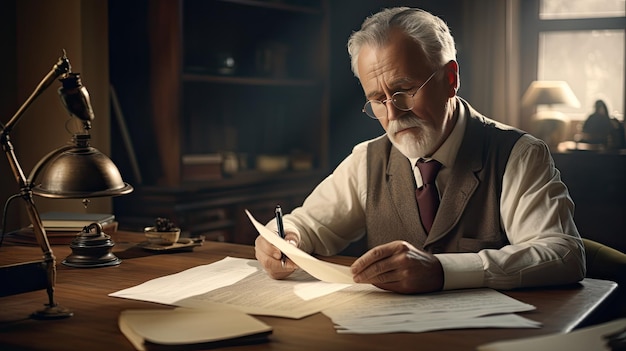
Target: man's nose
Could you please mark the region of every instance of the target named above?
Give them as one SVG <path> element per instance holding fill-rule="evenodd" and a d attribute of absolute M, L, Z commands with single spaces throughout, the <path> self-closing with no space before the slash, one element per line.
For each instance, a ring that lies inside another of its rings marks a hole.
<path fill-rule="evenodd" d="M 403 113 L 406 113 L 396 107 L 392 100 L 392 98 L 391 98 L 386 102 L 387 118 L 389 120 L 394 120 L 400 118 Z"/>

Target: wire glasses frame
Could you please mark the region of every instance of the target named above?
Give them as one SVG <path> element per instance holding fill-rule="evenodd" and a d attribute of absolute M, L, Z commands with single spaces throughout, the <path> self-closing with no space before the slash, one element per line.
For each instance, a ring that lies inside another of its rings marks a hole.
<path fill-rule="evenodd" d="M 378 100 L 368 100 L 363 107 L 362 111 L 371 118 L 374 119 L 386 118 L 388 113 L 387 102 L 391 101 L 396 108 L 402 111 L 410 111 L 415 106 L 413 98 L 434 76 L 440 69 L 434 71 L 422 85 L 418 87 L 414 93 L 410 94 L 406 92 L 399 91 L 394 93 L 390 98 L 382 101 Z"/>

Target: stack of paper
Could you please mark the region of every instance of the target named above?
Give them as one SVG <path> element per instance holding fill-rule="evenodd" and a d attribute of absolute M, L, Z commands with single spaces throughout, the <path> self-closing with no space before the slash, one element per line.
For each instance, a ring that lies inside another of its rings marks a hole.
<path fill-rule="evenodd" d="M 513 313 L 534 310 L 534 306 L 523 303 L 491 289 L 474 289 L 468 290 L 449 291 L 429 294 L 408 296 L 385 292 L 377 292 L 358 297 L 347 303 L 329 308 L 321 311 L 335 322 L 338 333 L 355 333 L 360 334 L 406 332 L 423 332 L 435 330 L 467 328 L 540 328 L 540 323 L 524 318 Z"/>
<path fill-rule="evenodd" d="M 330 264 L 316 259 L 289 244 L 260 223 L 246 209 L 246 213 L 260 235 L 278 248 L 302 269 L 321 280 L 334 283 L 352 284 L 353 288 L 341 290 L 345 293 L 353 293 L 352 299 L 339 305 L 329 306 L 322 312 L 333 320 L 339 333 L 381 333 L 404 332 L 421 332 L 442 329 L 495 327 L 500 328 L 539 328 L 540 324 L 512 313 L 532 310 L 536 307 L 518 301 L 491 289 L 485 289 L 450 291 L 432 294 L 408 296 L 385 292 L 370 285 L 370 289 L 354 286 L 350 267 Z"/>
<path fill-rule="evenodd" d="M 284 281 L 271 279 L 256 260 L 227 257 L 215 263 L 194 267 L 178 273 L 150 280 L 139 285 L 109 294 L 109 296 L 147 301 L 186 307 L 201 308 L 206 304 L 220 303 L 235 307 L 250 314 L 275 316 L 299 319 L 318 312 L 327 307 L 347 301 L 361 294 L 367 285 L 362 287 L 321 282 L 303 271 L 297 271 Z"/>
<path fill-rule="evenodd" d="M 300 318 L 321 311 L 333 320 L 339 333 L 371 333 L 420 332 L 439 329 L 468 328 L 538 328 L 539 324 L 512 313 L 532 310 L 536 307 L 518 301 L 492 289 L 478 289 L 451 291 L 420 295 L 402 295 L 384 291 L 367 284 L 342 284 L 321 282 L 302 271 L 297 271 L 288 280 L 272 280 L 262 269 L 257 261 L 228 257 L 215 263 L 196 267 L 171 275 L 153 279 L 137 286 L 111 293 L 110 296 L 197 308 L 203 308 L 218 303 L 234 307 L 249 314 L 277 316 L 291 318 Z"/>
<path fill-rule="evenodd" d="M 349 267 L 321 261 L 290 245 L 259 223 L 246 211 L 259 233 L 275 245 L 301 268 L 285 280 L 273 280 L 265 272 L 258 261 L 228 257 L 220 261 L 151 280 L 137 286 L 111 293 L 110 296 L 197 308 L 218 303 L 234 307 L 249 314 L 299 318 L 321 311 L 333 320 L 339 333 L 372 333 L 421 332 L 442 329 L 471 328 L 538 328 L 541 324 L 513 313 L 534 310 L 534 306 L 523 303 L 491 289 L 474 289 L 442 292 L 418 295 L 402 295 L 381 290 L 369 284 L 354 284 Z"/>

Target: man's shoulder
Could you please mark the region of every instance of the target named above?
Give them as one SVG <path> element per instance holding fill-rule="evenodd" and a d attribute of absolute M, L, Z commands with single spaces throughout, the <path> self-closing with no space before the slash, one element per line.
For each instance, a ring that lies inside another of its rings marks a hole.
<path fill-rule="evenodd" d="M 474 122 L 482 126 L 487 127 L 497 132 L 503 131 L 504 132 L 515 132 L 519 134 L 526 134 L 523 130 L 517 128 L 509 125 L 484 116 L 479 114 L 480 115 L 471 115 L 469 120 Z"/>
<path fill-rule="evenodd" d="M 516 132 L 520 134 L 525 134 L 525 132 L 517 128 L 502 122 L 493 119 L 485 116 L 472 107 L 466 100 L 460 99 L 467 109 L 468 113 L 468 123 L 476 126 L 487 127 L 493 130 L 497 131 Z"/>
<path fill-rule="evenodd" d="M 481 140 L 487 142 L 488 139 L 493 146 L 495 144 L 503 146 L 510 145 L 511 147 L 523 136 L 528 134 L 522 130 L 486 117 L 482 115 L 472 115 L 468 120 L 468 124 L 465 136 L 474 143 L 478 142 Z"/>

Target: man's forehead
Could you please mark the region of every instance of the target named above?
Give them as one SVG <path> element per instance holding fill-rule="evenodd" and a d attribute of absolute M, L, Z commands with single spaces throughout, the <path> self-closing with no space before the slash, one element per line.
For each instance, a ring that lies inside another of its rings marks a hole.
<path fill-rule="evenodd" d="M 379 91 L 383 86 L 391 88 L 399 88 L 416 83 L 423 75 L 427 75 L 430 71 L 422 53 L 418 46 L 414 42 L 406 43 L 400 46 L 401 42 L 394 41 L 385 47 L 371 46 L 364 46 L 361 51 L 358 58 L 357 66 L 361 83 L 367 95 L 374 94 Z"/>

